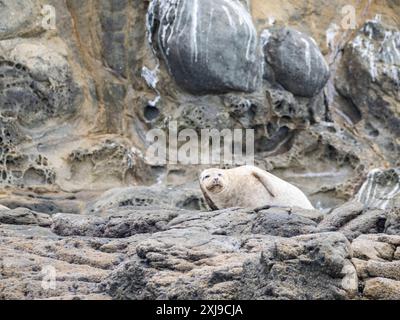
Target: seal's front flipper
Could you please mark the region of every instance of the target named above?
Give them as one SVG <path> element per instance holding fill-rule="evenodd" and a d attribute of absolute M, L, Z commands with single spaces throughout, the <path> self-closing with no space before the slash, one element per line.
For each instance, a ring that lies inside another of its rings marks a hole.
<path fill-rule="evenodd" d="M 259 180 L 264 187 L 269 193 L 272 197 L 276 197 L 277 193 L 270 179 L 271 179 L 267 174 L 267 173 L 261 170 L 254 170 L 253 169 L 252 174 L 255 178 Z"/>

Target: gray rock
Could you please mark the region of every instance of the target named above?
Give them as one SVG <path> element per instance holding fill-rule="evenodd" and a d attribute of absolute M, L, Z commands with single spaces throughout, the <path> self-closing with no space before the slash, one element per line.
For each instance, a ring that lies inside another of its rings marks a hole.
<path fill-rule="evenodd" d="M 335 231 L 341 228 L 350 221 L 354 219 L 363 213 L 364 209 L 364 205 L 356 201 L 352 201 L 336 208 L 324 218 L 322 222 L 318 226 L 320 231 L 326 232 L 329 231 Z"/>
<path fill-rule="evenodd" d="M 387 214 L 385 211 L 377 209 L 375 210 L 369 210 L 364 208 L 364 205 L 356 201 L 346 203 L 346 204 L 335 209 L 329 214 L 326 217 L 318 226 L 318 230 L 321 232 L 332 231 L 340 231 L 351 240 L 362 234 L 367 234 L 382 233 L 385 228 Z"/>
<path fill-rule="evenodd" d="M 307 235 L 286 239 L 279 238 L 273 242 L 267 243 L 262 252 L 261 258 L 247 262 L 244 266 L 240 297 L 246 299 L 298 299 L 302 300 L 309 299 L 347 299 L 355 296 L 357 292 L 358 281 L 356 272 L 349 259 L 351 255 L 350 244 L 341 233 L 326 233 L 324 234 Z"/>
<path fill-rule="evenodd" d="M 400 235 L 400 208 L 394 208 L 388 212 L 387 218 L 385 226 L 385 232 L 386 234 L 395 235 Z"/>
<path fill-rule="evenodd" d="M 150 29 L 155 29 L 157 20 L 159 25 L 157 30 L 151 30 L 156 35 L 159 48 L 170 72 L 179 86 L 194 94 L 215 93 L 223 93 L 231 91 L 243 91 L 250 92 L 255 90 L 260 78 L 261 65 L 257 48 L 257 33 L 250 15 L 246 8 L 237 0 L 209 0 L 181 1 L 171 0 L 165 1 L 153 0 L 149 10 L 149 19 Z"/>
<path fill-rule="evenodd" d="M 308 97 L 312 97 L 318 94 L 327 83 L 330 74 L 328 66 L 315 41 L 308 36 L 293 29 L 287 28 L 282 28 L 278 29 L 272 29 L 264 31 L 264 53 L 267 64 L 267 70 L 271 70 L 264 76 L 271 82 L 278 82 L 287 90 L 298 96 Z"/>
<path fill-rule="evenodd" d="M 168 231 L 156 234 L 150 239 L 138 244 L 136 254 L 112 273 L 104 284 L 106 291 L 115 299 L 216 299 L 232 299 L 236 297 L 238 281 L 240 277 L 241 267 L 247 255 L 240 253 L 240 241 L 232 237 L 222 236 L 212 236 L 200 229 L 191 228 Z"/>
<path fill-rule="evenodd" d="M 260 212 L 258 216 L 253 223 L 252 233 L 257 234 L 264 234 L 283 237 L 292 237 L 304 234 L 312 233 L 316 231 L 317 223 L 310 219 L 306 217 L 299 215 L 296 210 L 295 213 L 290 213 L 286 210 L 282 209 L 270 209 L 265 211 Z"/>
<path fill-rule="evenodd" d="M 389 26 L 377 18 L 366 22 L 360 29 L 352 41 L 348 42 L 344 49 L 340 67 L 336 75 L 335 82 L 336 88 L 345 101 L 340 108 L 347 104 L 353 112 L 342 111 L 348 115 L 352 113 L 359 114 L 355 117 L 351 117 L 354 124 L 363 121 L 358 130 L 370 141 L 379 146 L 381 151 L 393 166 L 400 166 L 399 158 L 400 152 L 400 146 L 396 140 L 400 133 L 400 121 L 397 107 L 400 100 L 400 74 L 398 70 L 400 55 L 399 45 L 400 41 L 400 34 L 398 26 Z M 380 164 L 374 167 L 381 167 Z"/>
<path fill-rule="evenodd" d="M 107 238 L 124 238 L 143 233 L 153 233 L 159 231 L 165 230 L 167 223 L 177 216 L 177 212 L 165 210 L 160 211 L 154 210 L 119 210 L 116 214 L 104 217 L 70 214 L 56 214 L 53 218 L 52 231 L 58 235 L 63 236 L 83 236 Z"/>

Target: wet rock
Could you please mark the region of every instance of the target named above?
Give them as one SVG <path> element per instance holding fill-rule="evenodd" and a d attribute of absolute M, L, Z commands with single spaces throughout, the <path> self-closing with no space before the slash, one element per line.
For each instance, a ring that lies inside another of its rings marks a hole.
<path fill-rule="evenodd" d="M 328 66 L 315 41 L 307 35 L 303 34 L 296 30 L 288 28 L 282 28 L 280 29 L 270 29 L 264 31 L 264 42 L 263 47 L 267 68 L 272 71 L 264 76 L 269 81 L 279 83 L 287 90 L 298 96 L 308 97 L 312 97 L 318 94 L 326 84 L 330 74 Z"/>
<path fill-rule="evenodd" d="M 257 48 L 257 34 L 251 16 L 245 7 L 238 0 L 231 0 L 179 1 L 169 0 L 167 1 L 153 1 L 149 9 L 149 20 L 150 28 L 156 39 L 159 48 L 170 72 L 180 87 L 194 94 L 215 93 L 223 93 L 231 91 L 243 91 L 250 92 L 255 90 L 260 78 L 260 63 Z"/>

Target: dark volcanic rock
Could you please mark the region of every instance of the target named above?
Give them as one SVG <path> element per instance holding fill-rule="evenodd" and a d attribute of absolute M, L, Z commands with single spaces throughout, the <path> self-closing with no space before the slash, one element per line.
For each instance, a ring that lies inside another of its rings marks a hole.
<path fill-rule="evenodd" d="M 318 94 L 327 83 L 329 76 L 329 68 L 315 41 L 308 36 L 290 28 L 283 28 L 281 29 L 272 29 L 264 31 L 264 52 L 267 65 L 267 80 L 280 83 L 283 87 L 297 96 L 312 97 Z"/>
<path fill-rule="evenodd" d="M 58 214 L 53 217 L 52 231 L 57 234 L 63 236 L 86 236 L 108 238 L 125 238 L 136 234 L 147 233 L 152 233 L 164 230 L 168 222 L 178 215 L 176 212 L 165 210 L 159 211 L 152 210 L 126 211 L 120 210 L 119 212 L 107 217 L 89 216 L 70 214 Z"/>
<path fill-rule="evenodd" d="M 350 240 L 354 239 L 362 234 L 376 234 L 384 231 L 387 217 L 387 212 L 379 209 L 370 209 L 366 208 L 360 203 L 356 201 L 346 203 L 346 204 L 335 209 L 329 214 L 325 218 L 318 226 L 319 232 L 334 231 L 340 231 Z"/>
<path fill-rule="evenodd" d="M 357 292 L 358 281 L 356 272 L 349 259 L 351 255 L 350 245 L 344 236 L 339 233 L 323 233 L 325 234 L 306 235 L 288 239 L 279 239 L 266 245 L 262 252 L 260 259 L 247 262 L 244 267 L 240 297 L 244 299 L 344 299 L 354 296 Z"/>
<path fill-rule="evenodd" d="M 300 215 L 296 213 L 291 213 L 283 209 L 269 209 L 269 210 L 260 212 L 258 216 L 255 220 L 253 225 L 252 232 L 256 234 L 266 234 L 276 236 L 287 237 L 291 237 L 315 232 L 317 225 L 317 223 L 309 218 Z"/>
<path fill-rule="evenodd" d="M 399 106 L 400 100 L 400 74 L 399 70 L 400 60 L 400 33 L 398 29 L 386 25 L 377 19 L 371 21 L 367 21 L 358 32 L 353 40 L 348 42 L 345 47 L 341 64 L 335 79 L 335 84 L 338 91 L 352 106 L 352 107 L 360 116 L 353 122 L 358 124 L 358 130 L 366 137 L 379 147 L 381 153 L 385 155 L 390 162 L 392 166 L 400 166 L 400 146 L 397 140 L 400 134 Z"/>
<path fill-rule="evenodd" d="M 23 208 L 19 208 L 14 210 L 0 210 L 0 223 L 4 224 L 21 225 L 36 225 L 44 227 L 49 227 L 51 224 L 51 219 L 49 215 L 44 214 L 35 212 L 28 209 Z"/>
<path fill-rule="evenodd" d="M 398 207 L 389 211 L 386 222 L 385 227 L 385 233 L 393 235 L 400 235 L 400 208 Z"/>
<path fill-rule="evenodd" d="M 158 44 L 170 72 L 181 87 L 194 94 L 211 93 L 222 93 L 232 91 L 254 91 L 260 78 L 260 62 L 257 47 L 257 34 L 251 16 L 245 7 L 238 0 L 205 0 L 183 1 L 169 0 L 167 1 L 153 1 L 149 11 L 150 25 L 154 29 L 157 21 L 159 25 L 156 31 Z"/>

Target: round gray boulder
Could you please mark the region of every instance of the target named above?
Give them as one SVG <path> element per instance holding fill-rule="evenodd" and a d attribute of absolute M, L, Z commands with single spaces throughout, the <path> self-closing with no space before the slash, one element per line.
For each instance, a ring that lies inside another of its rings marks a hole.
<path fill-rule="evenodd" d="M 285 89 L 298 96 L 308 97 L 312 97 L 318 94 L 326 84 L 330 75 L 329 68 L 324 58 L 314 40 L 308 36 L 296 30 L 288 28 L 265 30 L 263 33 L 264 46 L 263 47 L 265 58 L 267 64 L 266 69 L 271 71 L 265 77 L 271 82 L 275 81 L 282 85 Z"/>
<path fill-rule="evenodd" d="M 257 34 L 251 16 L 242 3 L 237 0 L 154 0 L 149 10 L 149 27 L 157 39 L 158 47 L 166 63 L 170 73 L 180 87 L 193 94 L 222 93 L 233 91 L 251 92 L 255 90 L 260 78 L 261 71 L 257 43 Z"/>

